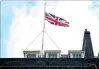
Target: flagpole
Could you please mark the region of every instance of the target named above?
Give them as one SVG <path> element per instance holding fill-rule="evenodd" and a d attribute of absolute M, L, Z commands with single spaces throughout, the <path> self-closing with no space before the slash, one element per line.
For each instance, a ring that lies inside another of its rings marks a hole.
<path fill-rule="evenodd" d="M 44 46 L 43 48 L 44 44 L 44 39 L 45 27 L 45 18 L 46 6 L 46 1 L 44 4 L 44 20 L 43 29 L 42 33 L 43 31 L 42 40 L 42 51 L 41 58 L 43 58 L 43 50 Z"/>

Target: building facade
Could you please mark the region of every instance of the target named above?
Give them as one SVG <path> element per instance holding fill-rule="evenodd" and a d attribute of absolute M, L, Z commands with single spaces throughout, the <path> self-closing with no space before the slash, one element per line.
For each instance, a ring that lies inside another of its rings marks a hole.
<path fill-rule="evenodd" d="M 23 51 L 24 55 L 24 58 L 0 58 L 0 69 L 6 67 L 8 67 L 10 69 L 23 69 L 21 68 L 25 69 L 23 68 L 32 69 L 99 69 L 99 58 L 97 57 L 95 58 L 93 51 L 92 43 L 91 40 L 90 31 L 86 31 L 88 30 L 86 28 L 84 34 L 83 43 L 82 50 L 70 50 L 69 49 L 68 54 L 63 54 L 62 55 L 61 50 L 44 50 L 44 54 L 42 59 L 41 56 L 41 52 L 39 50 L 33 51 Z M 99 54 L 98 55 L 99 57 Z"/>

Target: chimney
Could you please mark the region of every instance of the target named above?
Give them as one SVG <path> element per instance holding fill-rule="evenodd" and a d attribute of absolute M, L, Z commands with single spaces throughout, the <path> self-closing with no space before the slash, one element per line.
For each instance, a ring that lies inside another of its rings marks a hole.
<path fill-rule="evenodd" d="M 85 57 L 90 58 L 94 58 L 94 54 L 92 44 L 90 33 L 91 32 L 86 30 L 88 29 L 85 29 L 83 41 L 83 44 L 82 51 L 85 51 Z"/>

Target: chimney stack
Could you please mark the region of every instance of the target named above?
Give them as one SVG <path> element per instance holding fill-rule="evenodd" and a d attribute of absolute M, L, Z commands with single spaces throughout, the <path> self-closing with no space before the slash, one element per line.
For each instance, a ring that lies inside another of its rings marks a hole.
<path fill-rule="evenodd" d="M 88 29 L 85 29 L 83 41 L 83 44 L 82 51 L 85 51 L 85 57 L 88 58 L 94 58 L 94 54 L 92 44 L 90 33 L 91 32 L 86 30 Z"/>

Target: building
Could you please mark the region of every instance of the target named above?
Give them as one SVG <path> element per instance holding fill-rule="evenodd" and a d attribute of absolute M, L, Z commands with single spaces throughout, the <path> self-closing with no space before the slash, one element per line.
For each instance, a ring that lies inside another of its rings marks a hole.
<path fill-rule="evenodd" d="M 25 68 L 32 69 L 99 69 L 99 58 L 94 56 L 94 54 L 91 40 L 90 31 L 86 31 L 88 30 L 86 28 L 84 34 L 83 43 L 82 50 L 70 50 L 69 49 L 68 54 L 61 54 L 61 50 L 44 50 L 44 54 L 42 59 L 41 56 L 41 52 L 39 50 L 33 51 L 23 51 L 24 55 L 25 58 L 4 58 L 6 59 L 2 58 L 0 60 L 0 67 L 3 68 L 7 66 L 11 69 L 21 69 L 27 67 Z M 15 67 L 10 67 L 13 66 Z"/>
<path fill-rule="evenodd" d="M 44 55 L 43 56 L 44 56 L 44 58 L 94 58 L 93 48 L 92 48 L 91 36 L 90 36 L 90 32 L 89 31 L 88 32 L 86 28 L 84 33 L 84 38 L 83 38 L 83 47 L 82 47 L 82 50 L 70 50 L 68 51 L 68 54 L 64 54 L 63 55 L 61 54 L 61 50 L 44 50 Z M 41 57 L 41 55 L 40 56 L 41 52 L 40 51 L 37 52 L 37 51 L 28 51 L 28 52 L 27 51 L 23 51 L 24 54 L 26 54 L 26 55 L 24 55 L 25 58 L 27 57 L 27 58 L 34 58 L 34 57 L 39 58 Z M 36 54 L 32 54 L 32 52 Z M 30 53 L 32 57 L 30 57 Z M 37 55 L 39 55 L 38 57 Z M 28 55 L 26 56 L 26 55 Z M 33 56 L 32 56 L 33 55 Z M 34 55 L 35 55 L 35 56 Z M 34 56 L 34 57 L 33 57 Z"/>
<path fill-rule="evenodd" d="M 85 51 L 77 50 L 72 50 L 68 51 L 69 55 L 68 53 L 69 57 L 70 58 L 84 58 L 85 56 Z"/>
<path fill-rule="evenodd" d="M 40 58 L 40 51 L 38 50 L 34 51 L 23 51 L 24 53 L 24 58 Z"/>

